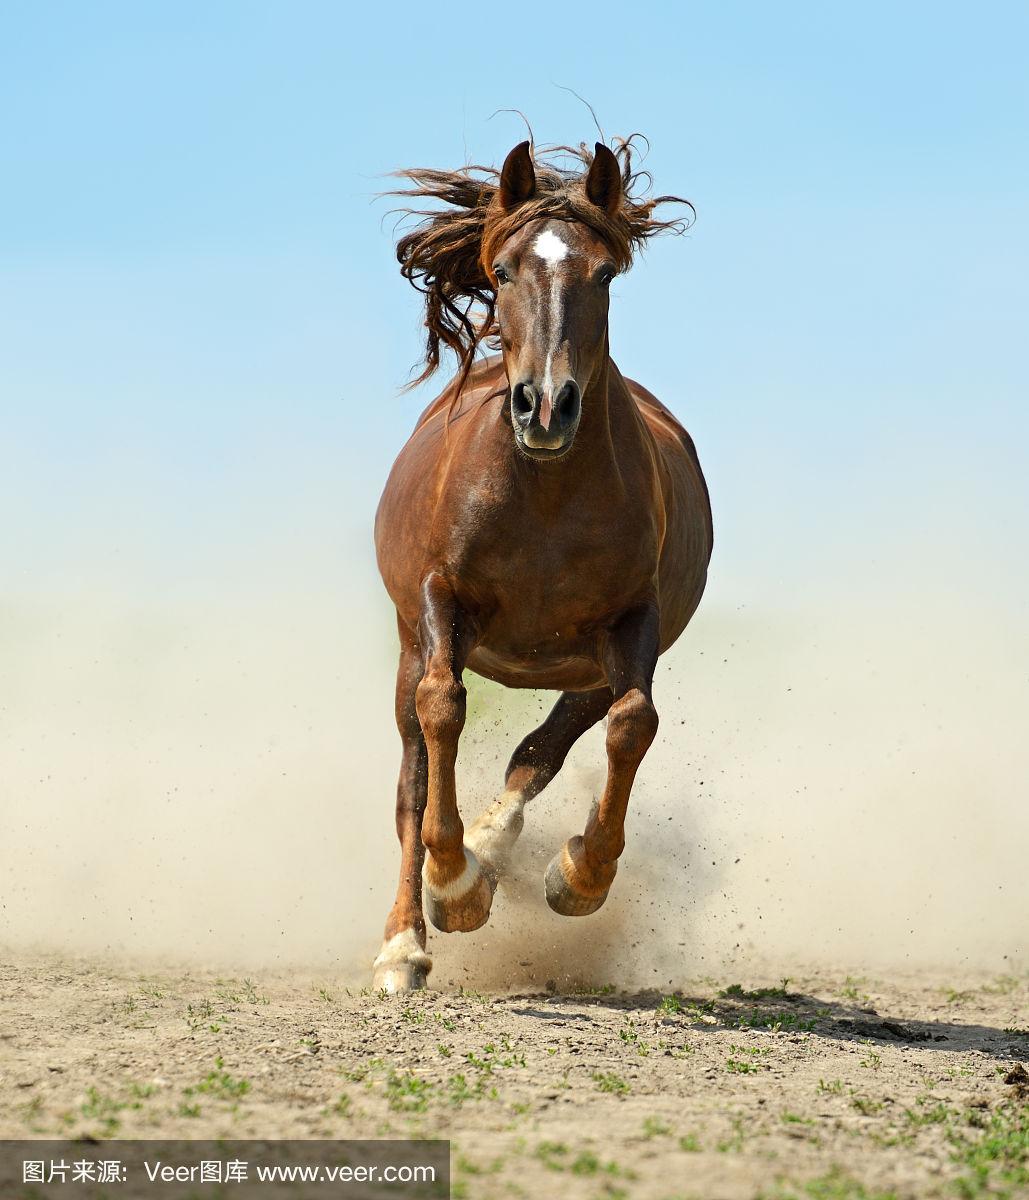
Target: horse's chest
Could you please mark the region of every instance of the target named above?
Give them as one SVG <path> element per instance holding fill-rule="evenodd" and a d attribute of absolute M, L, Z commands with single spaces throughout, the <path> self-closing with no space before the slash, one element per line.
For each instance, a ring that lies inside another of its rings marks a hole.
<path fill-rule="evenodd" d="M 502 631 L 502 639 L 512 646 L 532 647 L 543 644 L 563 651 L 589 643 L 607 620 L 632 604 L 652 581 L 657 563 L 656 545 L 649 547 L 645 530 L 638 533 L 631 544 L 612 535 L 610 530 L 581 528 L 571 532 L 529 528 L 501 545 L 484 540 L 472 545 L 457 575 L 475 591 L 491 631 Z"/>
<path fill-rule="evenodd" d="M 446 517 L 435 526 L 446 535 L 440 550 L 463 603 L 479 614 L 488 640 L 516 653 L 544 646 L 564 649 L 589 647 L 601 629 L 651 588 L 657 573 L 660 539 L 653 513 L 642 501 L 634 504 L 623 491 L 621 500 L 611 500 L 612 488 L 590 489 L 570 487 L 548 507 L 502 474 L 466 483 L 456 504 L 453 491 L 443 507 Z"/>

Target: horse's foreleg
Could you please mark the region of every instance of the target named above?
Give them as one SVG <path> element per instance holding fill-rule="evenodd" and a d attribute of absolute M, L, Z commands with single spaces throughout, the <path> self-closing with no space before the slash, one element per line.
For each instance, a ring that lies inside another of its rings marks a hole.
<path fill-rule="evenodd" d="M 612 692 L 606 687 L 582 693 L 566 692 L 561 695 L 543 724 L 524 738 L 514 752 L 506 772 L 504 792 L 492 802 L 468 830 L 465 843 L 475 854 L 494 884 L 507 865 L 515 843 L 523 827 L 523 811 L 525 803 L 540 793 L 560 770 L 568 753 L 578 738 L 602 718 L 611 706 Z"/>
<path fill-rule="evenodd" d="M 459 738 L 465 721 L 465 690 L 460 677 L 474 638 L 473 628 L 443 577 L 431 573 L 423 586 L 420 628 L 425 657 L 425 672 L 416 689 L 416 710 L 427 748 L 428 760 L 427 804 L 422 827 L 422 840 L 428 852 L 423 869 L 424 898 L 427 915 L 436 927 L 446 932 L 475 930 L 487 921 L 494 891 L 474 854 L 463 846 L 463 826 L 457 805 L 455 771 Z"/>
<path fill-rule="evenodd" d="M 416 640 L 403 623 L 398 621 L 401 641 L 401 653 L 396 686 L 396 718 L 402 741 L 402 760 L 396 798 L 396 828 L 401 847 L 400 878 L 395 902 L 386 923 L 383 945 L 373 965 L 373 986 L 393 993 L 424 987 L 432 963 L 426 951 L 426 928 L 422 910 L 421 872 L 424 855 L 421 832 L 427 785 L 427 753 L 415 706 L 415 693 L 423 672 L 422 656 Z"/>
<path fill-rule="evenodd" d="M 610 632 L 603 660 L 614 699 L 608 712 L 607 747 L 608 773 L 604 792 L 598 806 L 591 812 L 583 836 L 571 838 L 548 866 L 545 883 L 547 900 L 552 909 L 564 915 L 584 915 L 594 912 L 604 903 L 616 872 L 618 859 L 624 847 L 624 822 L 631 789 L 638 767 L 657 733 L 658 717 L 650 692 L 659 649 L 659 618 L 655 605 L 646 605 L 625 615 Z"/>

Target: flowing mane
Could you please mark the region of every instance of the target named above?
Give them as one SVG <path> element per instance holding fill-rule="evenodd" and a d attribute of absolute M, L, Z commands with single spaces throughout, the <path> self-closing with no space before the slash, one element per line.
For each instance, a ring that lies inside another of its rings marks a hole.
<path fill-rule="evenodd" d="M 508 237 L 529 221 L 546 218 L 581 222 L 593 228 L 609 247 L 619 272 L 629 268 L 637 251 L 652 237 L 663 232 L 684 233 L 696 214 L 691 202 L 672 195 L 652 197 L 644 193 L 651 180 L 647 172 L 632 169 L 633 137 L 615 140 L 614 151 L 620 169 L 624 193 L 621 204 L 613 214 L 601 209 L 586 196 L 585 179 L 595 155 L 584 145 L 546 147 L 535 161 L 536 191 L 529 199 L 510 210 L 500 205 L 500 172 L 494 168 L 471 165 L 452 171 L 416 167 L 395 173 L 413 186 L 388 193 L 408 199 L 441 201 L 446 207 L 433 209 L 401 207 L 400 216 L 418 218 L 418 223 L 398 240 L 396 252 L 403 276 L 425 296 L 426 346 L 420 374 L 408 385 L 414 387 L 429 378 L 440 365 L 441 347 L 449 347 L 459 359 L 459 392 L 483 340 L 495 333 L 496 282 L 491 271 L 494 254 Z M 688 211 L 678 218 L 663 220 L 654 213 L 663 204 L 681 204 Z M 554 159 L 572 160 L 571 167 Z"/>

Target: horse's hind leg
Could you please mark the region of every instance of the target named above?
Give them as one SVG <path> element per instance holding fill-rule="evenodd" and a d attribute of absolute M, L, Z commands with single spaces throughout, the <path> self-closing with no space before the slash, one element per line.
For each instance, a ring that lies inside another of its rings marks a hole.
<path fill-rule="evenodd" d="M 398 619 L 401 649 L 396 688 L 396 718 L 402 741 L 402 759 L 396 798 L 396 828 L 401 847 L 400 878 L 395 902 L 387 920 L 382 948 L 374 963 L 373 986 L 393 993 L 424 987 L 432 963 L 426 951 L 426 927 L 422 911 L 421 876 L 424 850 L 420 836 L 427 789 L 427 751 L 415 707 L 416 689 L 423 672 L 421 653 L 414 636 Z"/>
<path fill-rule="evenodd" d="M 523 826 L 523 811 L 525 803 L 540 793 L 560 770 L 568 753 L 578 738 L 602 718 L 611 706 L 612 692 L 605 687 L 582 693 L 568 692 L 562 694 L 543 723 L 523 739 L 514 752 L 506 772 L 504 792 L 488 806 L 467 832 L 464 842 L 475 854 L 494 885 L 507 866 L 511 852 Z"/>
<path fill-rule="evenodd" d="M 624 847 L 624 822 L 631 789 L 638 767 L 656 734 L 659 719 L 650 694 L 659 648 L 659 625 L 657 607 L 648 605 L 627 613 L 610 632 L 604 656 L 605 670 L 615 699 L 610 707 L 607 734 L 608 775 L 601 801 L 589 817 L 583 836 L 570 839 L 547 868 L 545 883 L 547 900 L 552 909 L 563 915 L 585 915 L 596 911 L 605 901 L 616 872 L 618 859 Z"/>
<path fill-rule="evenodd" d="M 445 579 L 432 572 L 423 584 L 420 633 L 425 655 L 425 672 L 416 689 L 416 709 L 428 752 L 427 802 L 421 837 L 428 852 L 423 869 L 423 893 L 427 915 L 436 927 L 446 932 L 469 931 L 479 928 L 488 919 L 493 893 L 492 883 L 463 841 L 464 830 L 457 804 L 455 772 L 458 743 L 465 719 L 466 693 L 460 678 L 475 632 Z"/>

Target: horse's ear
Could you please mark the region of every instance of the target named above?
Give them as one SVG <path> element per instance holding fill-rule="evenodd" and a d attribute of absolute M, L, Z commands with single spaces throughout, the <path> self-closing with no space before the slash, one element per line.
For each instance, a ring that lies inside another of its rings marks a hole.
<path fill-rule="evenodd" d="M 586 195 L 591 202 L 612 216 L 617 212 L 622 202 L 623 194 L 623 183 L 621 171 L 617 157 L 605 144 L 598 142 L 595 146 L 595 154 L 586 179 Z"/>
<path fill-rule="evenodd" d="M 499 194 L 500 204 L 506 210 L 512 209 L 529 199 L 536 193 L 536 178 L 528 140 L 517 145 L 508 155 L 501 171 Z"/>

